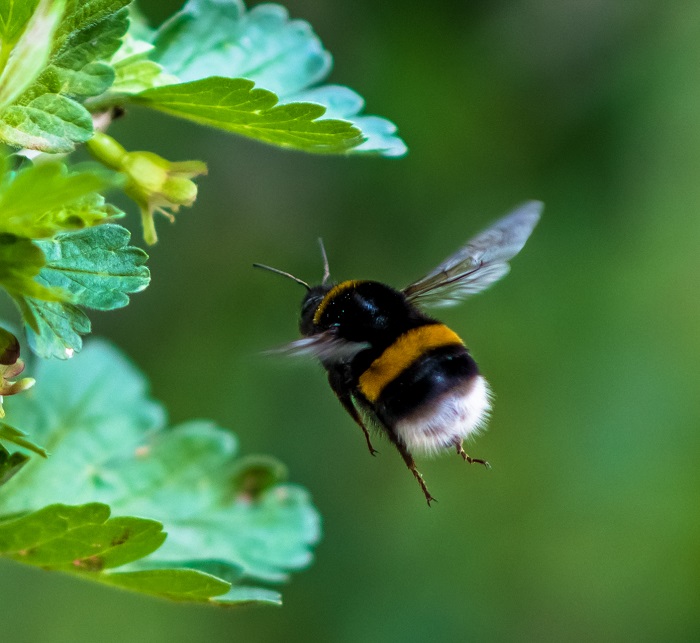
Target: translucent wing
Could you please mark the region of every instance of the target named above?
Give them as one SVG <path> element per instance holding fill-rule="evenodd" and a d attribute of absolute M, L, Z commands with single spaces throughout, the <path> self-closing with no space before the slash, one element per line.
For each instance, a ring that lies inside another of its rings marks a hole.
<path fill-rule="evenodd" d="M 466 245 L 423 278 L 405 288 L 403 292 L 411 302 L 419 305 L 446 306 L 454 305 L 463 299 L 485 289 L 508 273 L 510 268 L 508 262 L 521 250 L 538 221 L 544 205 L 536 200 L 523 204 L 469 241 Z"/>
<path fill-rule="evenodd" d="M 368 343 L 350 341 L 340 338 L 332 331 L 326 331 L 321 333 L 294 341 L 278 348 L 266 352 L 270 354 L 281 354 L 285 355 L 317 358 L 326 364 L 332 364 L 350 360 L 358 353 L 370 347 Z"/>

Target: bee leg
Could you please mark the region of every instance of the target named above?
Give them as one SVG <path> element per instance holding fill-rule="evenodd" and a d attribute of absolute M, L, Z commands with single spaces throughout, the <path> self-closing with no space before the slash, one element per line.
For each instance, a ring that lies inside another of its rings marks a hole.
<path fill-rule="evenodd" d="M 466 461 L 471 464 L 478 463 L 484 465 L 488 469 L 492 468 L 486 460 L 473 458 L 466 453 L 463 448 L 461 440 L 457 439 L 454 444 L 455 444 L 457 453 Z"/>
<path fill-rule="evenodd" d="M 418 470 L 412 456 L 405 446 L 401 443 L 390 433 L 390 437 L 401 455 L 406 465 L 413 474 L 420 486 L 424 494 L 428 504 L 430 506 L 432 501 L 438 502 L 429 492 L 422 475 Z"/>
<path fill-rule="evenodd" d="M 362 429 L 371 455 L 375 456 L 378 452 L 372 445 L 369 433 L 358 411 L 353 402 L 351 395 L 347 393 L 342 385 L 340 385 L 335 375 L 329 372 L 329 382 L 335 394 L 345 410 L 358 425 Z"/>

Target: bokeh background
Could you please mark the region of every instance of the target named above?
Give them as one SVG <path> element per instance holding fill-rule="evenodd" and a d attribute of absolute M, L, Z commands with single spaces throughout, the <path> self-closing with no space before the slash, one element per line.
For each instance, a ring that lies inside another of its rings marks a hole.
<path fill-rule="evenodd" d="M 700 640 L 700 277 L 700 4 L 555 0 L 440 2 L 287 0 L 292 16 L 310 21 L 336 59 L 331 81 L 351 86 L 367 98 L 367 111 L 393 119 L 411 150 L 405 159 L 322 158 L 286 152 L 134 109 L 111 130 L 128 149 L 152 149 L 173 160 L 198 157 L 210 163 L 197 204 L 173 225 L 159 222 L 160 243 L 151 251 L 152 286 L 124 310 L 93 316 L 95 332 L 116 342 L 151 376 L 154 395 L 166 403 L 174 423 L 199 416 L 213 419 L 238 433 L 245 453 L 272 453 L 288 464 L 291 479 L 308 487 L 323 517 L 325 534 L 312 567 L 283 587 L 285 607 L 231 611 L 169 604 L 6 563 L 0 565 L 2 640 L 15 643 L 274 641 L 685 641 Z M 319 367 L 260 358 L 259 350 L 294 339 L 301 287 L 250 268 L 254 261 L 269 263 L 313 281 L 322 275 L 316 237 L 324 237 L 336 278 L 375 278 L 401 287 L 435 265 L 487 222 L 529 197 L 546 201 L 545 215 L 507 280 L 442 317 L 465 337 L 498 396 L 489 430 L 469 450 L 491 461 L 492 471 L 467 466 L 455 455 L 419 464 L 438 502 L 431 510 L 397 454 L 385 443 L 378 458 L 369 458 L 362 435 L 338 406 Z M 175 1 L 142 0 L 145 14 L 157 24 L 179 6 Z M 133 206 L 128 224 L 139 235 Z"/>

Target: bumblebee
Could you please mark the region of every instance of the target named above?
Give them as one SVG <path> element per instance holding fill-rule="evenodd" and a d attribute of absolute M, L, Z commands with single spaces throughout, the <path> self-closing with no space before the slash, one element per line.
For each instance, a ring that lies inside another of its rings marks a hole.
<path fill-rule="evenodd" d="M 508 273 L 510 260 L 520 251 L 540 218 L 543 204 L 534 201 L 523 204 L 476 236 L 427 275 L 400 291 L 378 281 L 348 280 L 332 285 L 327 257 L 321 242 L 325 273 L 320 285 L 312 286 L 290 274 L 261 264 L 254 265 L 285 276 L 304 286 L 307 290 L 301 305 L 300 331 L 304 337 L 278 350 L 291 355 L 308 355 L 318 358 L 327 372 L 330 385 L 343 407 L 363 432 L 371 455 L 376 455 L 367 425 L 377 427 L 391 441 L 418 482 L 429 505 L 434 500 L 416 466 L 413 454 L 433 454 L 452 448 L 466 461 L 490 467 L 485 460 L 468 456 L 463 447 L 463 440 L 478 433 L 485 425 L 491 409 L 491 390 L 461 338 L 454 331 L 424 312 L 424 307 L 452 305 L 485 289 Z"/>

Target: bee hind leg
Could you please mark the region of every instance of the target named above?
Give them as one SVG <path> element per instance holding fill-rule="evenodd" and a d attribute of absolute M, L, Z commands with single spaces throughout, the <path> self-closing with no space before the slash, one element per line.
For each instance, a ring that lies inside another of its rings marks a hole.
<path fill-rule="evenodd" d="M 426 485 L 422 475 L 418 470 L 412 456 L 405 446 L 394 437 L 393 434 L 390 434 L 392 441 L 401 455 L 406 465 L 418 482 L 429 506 L 431 506 L 432 501 L 438 502 L 430 493 Z"/>
<path fill-rule="evenodd" d="M 486 461 L 482 459 L 473 458 L 466 453 L 463 448 L 462 442 L 460 439 L 456 439 L 454 443 L 456 448 L 457 453 L 466 461 L 471 464 L 478 463 L 484 465 L 487 469 L 491 469 L 491 465 Z"/>

